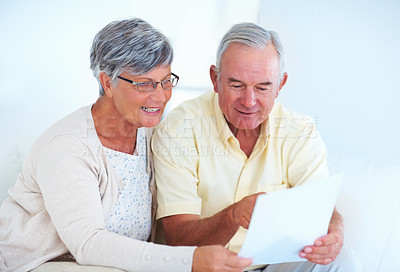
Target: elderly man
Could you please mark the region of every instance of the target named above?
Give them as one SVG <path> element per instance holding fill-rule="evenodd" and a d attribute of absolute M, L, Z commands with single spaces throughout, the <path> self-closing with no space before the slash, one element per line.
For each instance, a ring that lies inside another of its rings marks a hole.
<path fill-rule="evenodd" d="M 327 152 L 311 118 L 294 113 L 275 101 L 286 82 L 288 77 L 283 71 L 283 50 L 277 34 L 250 23 L 243 23 L 234 26 L 223 38 L 218 49 L 216 66 L 212 65 L 210 69 L 210 76 L 214 87 L 214 91 L 184 103 L 170 113 L 156 130 L 153 139 L 154 160 L 158 193 L 158 206 L 157 217 L 160 218 L 165 231 L 166 243 L 173 245 L 198 245 L 221 244 L 234 251 L 238 252 L 244 240 L 256 199 L 259 194 L 288 188 L 327 177 L 328 173 L 326 162 Z M 317 239 L 313 245 L 306 245 L 299 253 L 300 257 L 306 258 L 307 262 L 267 265 L 256 271 L 329 271 L 341 267 L 342 271 L 356 271 L 350 254 L 343 252 L 339 255 L 343 244 L 343 222 L 339 213 L 334 210 L 327 235 Z"/>

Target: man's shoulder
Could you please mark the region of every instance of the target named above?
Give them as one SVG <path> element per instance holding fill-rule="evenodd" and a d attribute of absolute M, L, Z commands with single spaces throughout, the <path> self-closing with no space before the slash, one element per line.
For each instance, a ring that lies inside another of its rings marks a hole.
<path fill-rule="evenodd" d="M 272 116 L 278 119 L 279 120 L 284 120 L 287 122 L 302 122 L 307 123 L 311 121 L 309 120 L 315 120 L 311 116 L 301 113 L 289 108 L 285 107 L 282 103 L 278 102 L 276 102 L 270 114 L 270 116 Z"/>
<path fill-rule="evenodd" d="M 281 103 L 277 102 L 274 106 L 269 116 L 269 126 L 273 133 L 279 134 L 283 136 L 282 134 L 294 135 L 303 135 L 307 131 L 316 131 L 316 120 L 310 116 L 298 112 L 293 110 L 286 107 Z"/>
<path fill-rule="evenodd" d="M 202 117 L 212 115 L 214 114 L 214 110 L 213 106 L 215 93 L 213 92 L 207 92 L 196 97 L 183 102 L 169 112 L 165 118 L 159 124 L 156 129 L 169 125 L 173 124 L 176 126 L 185 122 Z"/>
<path fill-rule="evenodd" d="M 297 111 L 293 109 L 288 107 L 281 102 L 278 101 L 274 103 L 273 109 L 271 112 L 271 114 L 287 116 L 302 116 L 307 118 L 309 116 L 303 113 Z"/>

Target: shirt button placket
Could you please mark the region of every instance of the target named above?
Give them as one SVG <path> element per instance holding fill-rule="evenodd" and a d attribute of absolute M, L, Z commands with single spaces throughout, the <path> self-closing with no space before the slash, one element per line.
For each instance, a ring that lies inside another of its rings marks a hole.
<path fill-rule="evenodd" d="M 237 191 L 235 195 L 235 202 L 237 202 L 239 201 L 248 195 L 249 187 L 249 173 L 247 165 L 247 163 L 246 163 L 239 178 L 238 184 Z"/>

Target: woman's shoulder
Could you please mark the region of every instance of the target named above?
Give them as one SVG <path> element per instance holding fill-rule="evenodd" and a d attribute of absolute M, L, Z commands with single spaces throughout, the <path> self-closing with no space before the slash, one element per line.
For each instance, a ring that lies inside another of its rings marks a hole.
<path fill-rule="evenodd" d="M 66 116 L 56 122 L 47 129 L 42 135 L 51 134 L 75 133 L 77 133 L 84 135 L 87 129 L 94 128 L 93 118 L 91 114 L 91 105 L 82 107 Z"/>
<path fill-rule="evenodd" d="M 52 125 L 35 141 L 34 146 L 38 146 L 42 147 L 48 144 L 56 139 L 74 139 L 81 142 L 85 145 L 92 145 L 97 146 L 99 142 L 91 113 L 91 105 L 87 105 L 89 106 L 82 107 L 61 119 Z"/>

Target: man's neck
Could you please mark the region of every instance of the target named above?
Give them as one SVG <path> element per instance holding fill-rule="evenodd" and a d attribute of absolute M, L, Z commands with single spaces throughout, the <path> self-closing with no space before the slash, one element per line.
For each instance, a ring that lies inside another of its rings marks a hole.
<path fill-rule="evenodd" d="M 241 150 L 246 154 L 247 158 L 249 158 L 252 152 L 261 132 L 261 124 L 257 127 L 254 129 L 238 129 L 228 122 L 228 125 L 233 134 L 238 140 L 239 141 Z"/>

